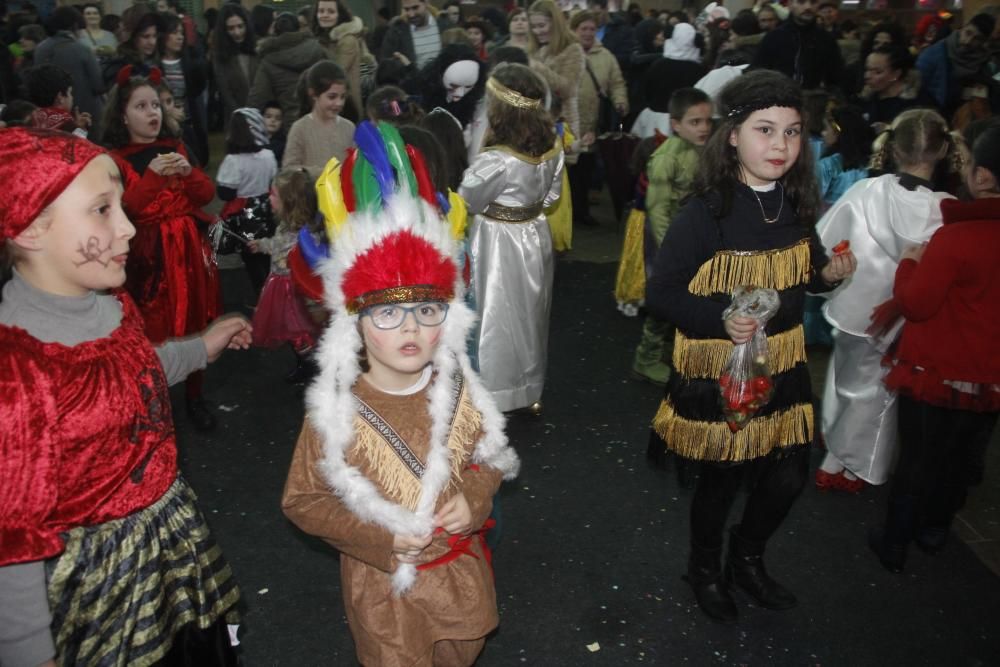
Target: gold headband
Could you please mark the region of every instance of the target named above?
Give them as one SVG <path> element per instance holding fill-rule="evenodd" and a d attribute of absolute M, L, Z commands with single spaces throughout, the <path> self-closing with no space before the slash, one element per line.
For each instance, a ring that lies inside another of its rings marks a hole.
<path fill-rule="evenodd" d="M 486 86 L 489 91 L 499 99 L 507 104 L 518 108 L 527 109 L 537 109 L 542 105 L 542 100 L 527 97 L 518 92 L 513 90 L 491 77 L 488 80 Z"/>

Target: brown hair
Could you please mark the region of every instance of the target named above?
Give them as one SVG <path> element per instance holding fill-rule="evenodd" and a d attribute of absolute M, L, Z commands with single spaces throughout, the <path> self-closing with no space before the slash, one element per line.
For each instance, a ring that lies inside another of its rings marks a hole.
<path fill-rule="evenodd" d="M 159 93 L 157 86 L 144 77 L 132 77 L 122 86 L 114 85 L 110 92 L 103 112 L 101 126 L 103 130 L 101 141 L 102 145 L 112 149 L 123 147 L 131 143 L 131 135 L 124 121 L 125 112 L 131 97 L 139 88 L 148 87 L 155 91 L 159 100 Z M 167 125 L 163 120 L 163 112 L 161 108 L 161 120 L 159 138 L 163 138 L 169 136 Z"/>
<path fill-rule="evenodd" d="M 538 14 L 547 17 L 551 24 L 547 53 L 552 56 L 558 55 L 571 45 L 577 42 L 575 35 L 570 31 L 562 12 L 552 0 L 537 0 L 528 7 L 529 21 L 532 14 Z M 530 52 L 535 53 L 543 46 L 538 43 L 533 31 L 529 31 L 531 47 Z"/>
<path fill-rule="evenodd" d="M 316 217 L 318 210 L 317 196 L 313 179 L 305 168 L 299 167 L 289 167 L 281 170 L 274 179 L 273 186 L 281 202 L 282 209 L 281 221 L 290 231 L 295 232 L 304 227 L 311 227 Z"/>
<path fill-rule="evenodd" d="M 574 14 L 570 21 L 570 29 L 575 32 L 580 25 L 585 22 L 590 21 L 597 25 L 597 15 L 587 9 Z"/>
<path fill-rule="evenodd" d="M 961 170 L 963 161 L 956 139 L 949 131 L 947 123 L 938 112 L 930 109 L 910 109 L 899 114 L 894 120 L 889 129 L 881 133 L 874 141 L 870 169 L 877 171 L 887 171 L 902 167 L 925 163 L 936 163 L 945 158 L 949 159 L 949 168 L 956 172 Z"/>
<path fill-rule="evenodd" d="M 540 157 L 552 148 L 556 140 L 553 119 L 543 105 L 533 109 L 520 108 L 507 103 L 488 92 L 487 97 L 487 111 L 489 129 L 483 145 L 504 145 L 533 157 Z M 527 98 L 545 101 L 547 90 L 544 81 L 527 66 L 511 63 L 498 65 L 491 76 L 499 83 Z"/>

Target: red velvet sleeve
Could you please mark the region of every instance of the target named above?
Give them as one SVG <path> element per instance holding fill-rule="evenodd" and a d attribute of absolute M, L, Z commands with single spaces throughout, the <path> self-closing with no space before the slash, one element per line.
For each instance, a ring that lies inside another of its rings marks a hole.
<path fill-rule="evenodd" d="M 146 169 L 144 174 L 140 176 L 125 159 L 117 155 L 113 155 L 122 174 L 124 191 L 122 199 L 124 207 L 134 225 L 151 222 L 159 223 L 158 218 L 141 215 L 156 199 L 167 184 L 167 179 L 150 169 Z"/>
<path fill-rule="evenodd" d="M 52 387 L 59 380 L 39 366 L 44 357 L 32 359 L 32 353 L 18 344 L 16 330 L 2 327 L 0 334 L 0 387 L 0 509 L 0 566 L 44 559 L 60 553 L 64 547 L 56 531 L 47 527 L 47 518 L 57 505 L 57 475 L 58 459 L 53 434 L 57 420 Z"/>
<path fill-rule="evenodd" d="M 211 203 L 215 195 L 215 186 L 213 182 L 201 168 L 197 167 L 192 167 L 191 173 L 182 180 L 184 191 L 192 206 L 199 208 Z M 190 161 L 190 157 L 182 144 L 177 150 L 186 158 Z"/>
<path fill-rule="evenodd" d="M 956 258 L 951 256 L 949 240 L 950 236 L 950 228 L 942 227 L 931 238 L 920 261 L 907 259 L 900 262 L 896 272 L 893 295 L 904 317 L 911 321 L 924 321 L 935 315 L 943 304 L 952 285 L 958 280 L 961 262 Z"/>

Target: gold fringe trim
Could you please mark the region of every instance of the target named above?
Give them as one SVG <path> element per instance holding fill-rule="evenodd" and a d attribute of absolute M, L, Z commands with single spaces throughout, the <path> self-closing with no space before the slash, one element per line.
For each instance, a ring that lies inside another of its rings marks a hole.
<path fill-rule="evenodd" d="M 451 484 L 458 485 L 466 463 L 470 458 L 477 442 L 482 423 L 482 415 L 472 404 L 464 385 L 447 443 L 450 452 L 452 465 Z"/>
<path fill-rule="evenodd" d="M 718 379 L 722 374 L 734 347 L 731 341 L 720 339 L 691 339 L 678 330 L 675 335 L 672 360 L 674 368 L 683 376 L 691 378 Z M 768 366 L 772 374 L 782 373 L 807 360 L 805 346 L 803 325 L 798 325 L 792 329 L 767 337 L 768 345 Z"/>
<path fill-rule="evenodd" d="M 412 511 L 416 510 L 421 494 L 421 481 L 399 457 L 381 435 L 369 424 L 358 416 L 355 420 L 355 443 L 353 447 L 352 458 L 360 462 L 364 473 L 371 476 L 385 498 Z"/>
<path fill-rule="evenodd" d="M 366 474 L 370 474 L 384 497 L 412 511 L 416 510 L 422 491 L 422 482 L 398 456 L 377 430 L 361 417 L 355 417 L 356 438 L 351 457 L 360 462 Z M 458 408 L 454 417 L 447 440 L 451 469 L 449 485 L 457 487 L 462 472 L 477 442 L 482 423 L 482 415 L 472 404 L 467 392 L 463 386 Z"/>
<path fill-rule="evenodd" d="M 736 462 L 752 460 L 766 455 L 775 448 L 782 448 L 811 443 L 813 436 L 814 417 L 811 403 L 797 404 L 786 410 L 751 420 L 749 424 L 734 434 L 725 422 L 708 422 L 689 420 L 677 415 L 668 399 L 663 399 L 651 426 L 664 441 L 668 449 L 686 458 L 709 461 Z"/>
<path fill-rule="evenodd" d="M 781 290 L 807 283 L 810 278 L 811 269 L 809 244 L 807 238 L 787 248 L 758 252 L 720 251 L 702 265 L 687 287 L 691 293 L 700 296 L 710 296 L 721 293 L 729 295 L 738 286 L 749 286 Z"/>

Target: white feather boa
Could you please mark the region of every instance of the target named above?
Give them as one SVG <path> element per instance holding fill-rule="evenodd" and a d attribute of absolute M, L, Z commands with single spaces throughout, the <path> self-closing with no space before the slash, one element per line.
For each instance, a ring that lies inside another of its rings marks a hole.
<path fill-rule="evenodd" d="M 447 225 L 424 202 L 400 195 L 375 217 L 357 213 L 333 243 L 333 257 L 321 266 L 327 303 L 334 316 L 319 343 L 317 357 L 321 372 L 307 392 L 308 417 L 323 441 L 324 458 L 319 464 L 321 474 L 331 489 L 358 518 L 385 528 L 394 535 L 427 535 L 433 530 L 433 517 L 439 494 L 446 488 L 451 474 L 450 453 L 447 444 L 456 374 L 463 376 L 473 405 L 482 415 L 482 436 L 474 449 L 473 462 L 500 470 L 506 480 L 516 477 L 520 461 L 504 435 L 505 420 L 473 371 L 466 352 L 466 339 L 475 321 L 475 314 L 460 300 L 464 290 L 459 271 L 455 287 L 456 298 L 451 302 L 440 342 L 432 361 L 437 376 L 428 394 L 428 409 L 432 419 L 431 439 L 417 510 L 413 511 L 384 498 L 375 485 L 355 467 L 347 464 L 345 455 L 354 442 L 354 420 L 358 406 L 351 390 L 361 373 L 359 355 L 363 344 L 358 328 L 358 316 L 347 313 L 341 286 L 344 274 L 360 255 L 391 233 L 409 229 L 432 244 L 444 256 L 455 258 L 455 245 Z M 414 565 L 400 564 L 392 578 L 395 593 L 404 594 L 414 584 L 417 571 Z"/>

